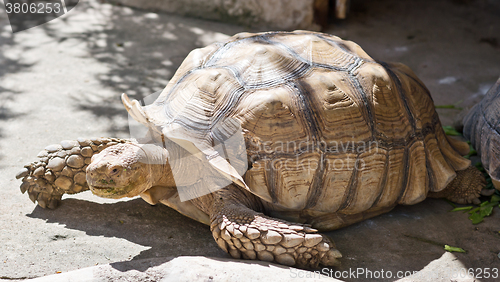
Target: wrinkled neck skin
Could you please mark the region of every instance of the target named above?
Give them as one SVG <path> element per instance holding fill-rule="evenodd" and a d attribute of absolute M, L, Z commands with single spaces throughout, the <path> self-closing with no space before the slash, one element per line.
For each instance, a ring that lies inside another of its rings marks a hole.
<path fill-rule="evenodd" d="M 191 185 L 203 177 L 203 172 L 210 168 L 204 163 L 190 153 L 174 142 L 166 139 L 163 144 L 159 143 L 135 144 L 142 152 L 140 160 L 143 165 L 141 175 L 148 176 L 143 180 L 148 182 L 148 189 L 154 186 L 173 187 Z M 139 192 L 145 191 L 145 189 Z"/>
<path fill-rule="evenodd" d="M 192 205 L 207 214 L 210 214 L 213 200 L 211 194 L 200 197 L 187 202 L 180 202 L 180 196 L 178 186 L 189 186 L 199 181 L 200 177 L 203 178 L 203 171 L 207 169 L 200 160 L 172 141 L 166 140 L 163 146 L 155 145 L 141 145 L 149 160 L 149 164 L 145 166 L 149 171 L 143 171 L 150 175 L 148 188 L 141 191 L 139 195 L 146 201 L 153 205 L 161 202 L 190 217 L 206 224 L 209 224 L 209 219 L 203 220 L 206 216 L 202 216 L 193 209 Z"/>
<path fill-rule="evenodd" d="M 168 161 L 169 153 L 166 149 L 158 145 L 150 144 L 137 144 L 142 150 L 145 154 L 147 158 L 144 168 L 146 169 L 145 174 L 148 178 L 148 183 L 147 187 L 138 193 L 137 195 L 154 186 L 158 186 L 175 187 L 175 183 L 170 165 Z M 130 196 L 136 196 L 135 194 Z"/>

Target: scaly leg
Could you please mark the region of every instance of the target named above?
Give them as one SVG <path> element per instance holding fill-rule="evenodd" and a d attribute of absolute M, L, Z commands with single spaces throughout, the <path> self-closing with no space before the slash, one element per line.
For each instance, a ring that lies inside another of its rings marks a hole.
<path fill-rule="evenodd" d="M 315 268 L 320 264 L 327 266 L 338 265 L 341 255 L 331 240 L 325 236 L 318 234 L 316 230 L 306 225 L 295 223 L 269 217 L 257 211 L 261 209 L 259 200 L 254 196 L 233 185 L 231 185 L 214 193 L 214 202 L 211 214 L 211 228 L 214 238 L 219 246 L 234 258 L 255 259 L 272 262 L 273 261 L 285 265 L 311 268 Z"/>
<path fill-rule="evenodd" d="M 70 141 L 66 140 L 58 144 L 48 146 L 38 154 L 39 159 L 25 166 L 16 176 L 17 180 L 21 178 L 23 182 L 20 187 L 22 193 L 28 192 L 29 197 L 34 203 L 37 202 L 41 207 L 53 209 L 57 207 L 60 200 L 63 194 L 75 194 L 89 189 L 86 180 L 86 168 L 91 161 L 91 157 L 105 148 L 120 143 L 131 142 L 125 139 L 109 138 L 98 138 L 88 139 L 78 138 L 80 139 Z"/>
<path fill-rule="evenodd" d="M 477 168 L 473 166 L 469 166 L 467 169 L 455 172 L 458 173 L 456 177 L 444 190 L 437 192 L 430 192 L 427 197 L 438 198 L 445 198 L 453 202 L 461 204 L 465 204 L 470 203 L 479 204 L 480 202 L 479 198 L 482 191 L 486 184 L 485 178 L 482 172 L 480 172 Z"/>

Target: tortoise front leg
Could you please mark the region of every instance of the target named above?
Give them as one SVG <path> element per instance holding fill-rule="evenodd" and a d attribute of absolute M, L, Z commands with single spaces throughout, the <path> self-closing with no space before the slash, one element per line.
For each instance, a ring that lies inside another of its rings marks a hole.
<path fill-rule="evenodd" d="M 331 240 L 325 236 L 318 234 L 316 230 L 306 225 L 295 223 L 269 217 L 255 210 L 259 210 L 259 201 L 251 194 L 231 185 L 214 193 L 214 202 L 211 214 L 211 231 L 218 245 L 225 251 L 235 258 L 256 259 L 288 265 L 309 268 L 315 268 L 320 264 L 327 266 L 339 265 L 338 259 L 341 255 Z"/>
<path fill-rule="evenodd" d="M 113 138 L 98 138 L 86 139 L 80 138 L 77 140 L 67 140 L 63 141 L 59 144 L 49 145 L 36 156 L 40 159 L 25 166 L 16 176 L 17 180 L 21 178 L 23 182 L 20 187 L 23 194 L 27 191 L 30 199 L 42 207 L 52 209 L 56 208 L 63 194 L 73 194 L 88 190 L 89 188 L 86 181 L 86 168 L 91 161 L 91 157 L 105 148 L 120 143 L 129 142 L 129 140 Z"/>

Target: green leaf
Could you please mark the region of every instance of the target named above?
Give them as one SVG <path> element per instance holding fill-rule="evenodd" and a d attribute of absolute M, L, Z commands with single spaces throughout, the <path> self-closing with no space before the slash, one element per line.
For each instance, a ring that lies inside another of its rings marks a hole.
<path fill-rule="evenodd" d="M 465 211 L 469 210 L 473 208 L 473 206 L 467 206 L 465 207 L 459 207 L 455 208 L 452 210 L 451 210 L 452 212 L 459 211 Z"/>
<path fill-rule="evenodd" d="M 483 217 L 489 216 L 491 215 L 493 210 L 493 206 L 487 206 L 489 207 L 482 208 L 480 212 L 480 215 Z"/>
<path fill-rule="evenodd" d="M 500 196 L 499 196 L 495 194 L 491 197 L 490 202 L 492 203 L 496 203 L 500 202 Z"/>
<path fill-rule="evenodd" d="M 486 208 L 493 207 L 498 203 L 495 202 L 493 203 L 489 203 L 486 205 L 480 207 L 481 210 Z M 489 201 L 484 201 L 487 202 Z"/>
<path fill-rule="evenodd" d="M 457 207 L 456 204 L 455 204 L 447 199 L 443 198 L 446 202 L 450 204 L 453 208 L 456 208 Z"/>
<path fill-rule="evenodd" d="M 489 204 L 489 201 L 485 201 L 483 202 L 478 206 L 483 207 Z"/>
<path fill-rule="evenodd" d="M 443 126 L 443 129 L 446 135 L 455 136 L 461 136 L 461 134 L 457 131 L 456 130 L 454 127 L 450 126 Z"/>
<path fill-rule="evenodd" d="M 484 216 L 481 216 L 480 213 L 474 213 L 470 215 L 469 218 L 472 222 L 473 225 L 481 223 L 484 219 Z"/>
<path fill-rule="evenodd" d="M 458 247 L 454 247 L 447 245 L 445 245 L 444 248 L 446 251 L 451 252 L 456 252 L 465 253 L 467 252 L 463 249 Z"/>
<path fill-rule="evenodd" d="M 469 215 L 470 214 L 474 213 L 480 210 L 480 207 L 477 207 L 469 211 Z"/>

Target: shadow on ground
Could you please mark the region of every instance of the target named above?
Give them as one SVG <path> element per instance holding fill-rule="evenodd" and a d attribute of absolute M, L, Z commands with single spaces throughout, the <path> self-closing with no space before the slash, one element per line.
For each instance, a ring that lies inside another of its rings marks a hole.
<path fill-rule="evenodd" d="M 231 26 L 224 24 L 193 19 L 187 21 L 180 17 L 161 14 L 149 13 L 124 7 L 107 5 L 98 10 L 94 5 L 85 2 L 78 5 L 78 10 L 90 12 L 106 18 L 106 23 L 92 31 L 73 33 L 61 33 L 59 29 L 46 25 L 41 26 L 47 35 L 60 43 L 70 39 L 78 44 L 84 43 L 89 56 L 107 67 L 107 72 L 96 74 L 95 79 L 104 88 L 110 89 L 115 95 L 106 97 L 98 93 L 81 93 L 71 95 L 78 110 L 89 111 L 101 122 L 109 123 L 109 134 L 128 132 L 127 126 L 114 124 L 113 120 L 117 117 L 126 118 L 127 114 L 122 105 L 120 99 L 121 93 L 126 93 L 131 98 L 140 100 L 164 88 L 184 59 L 190 51 L 227 38 L 238 32 L 243 31 L 243 27 Z M 71 20 L 68 16 L 65 21 Z"/>
<path fill-rule="evenodd" d="M 456 265 L 446 264 L 451 269 L 459 266 L 465 269 L 491 267 L 500 267 L 500 261 L 497 256 L 500 251 L 498 243 L 500 237 L 498 224 L 500 217 L 497 210 L 493 216 L 485 219 L 483 223 L 474 226 L 468 218 L 468 214 L 461 212 L 450 212 L 453 207 L 445 201 L 440 199 L 428 199 L 423 202 L 412 206 L 398 206 L 391 212 L 339 230 L 326 233 L 337 243 L 339 249 L 344 255 L 342 266 L 335 270 L 363 269 L 373 271 L 391 271 L 394 276 L 399 271 L 417 272 L 427 266 L 433 261 L 440 258 L 445 254 L 444 245 L 463 248 L 467 253 L 452 253 Z M 437 269 L 430 269 L 430 273 L 437 273 Z M 394 281 L 394 279 L 385 279 L 385 281 Z M 441 265 L 441 271 L 446 268 Z"/>
<path fill-rule="evenodd" d="M 21 48 L 7 54 L 7 50 L 11 49 L 16 44 L 13 38 L 10 27 L 8 24 L 8 20 L 6 16 L 2 16 L 0 19 L 0 30 L 0 63 L 2 67 L 0 67 L 0 122 L 5 122 L 14 118 L 22 114 L 22 109 L 19 108 L 11 109 L 11 105 L 15 102 L 16 96 L 23 94 L 16 90 L 14 85 L 6 85 L 5 83 L 1 83 L 7 75 L 14 75 L 19 72 L 26 71 L 33 65 L 29 63 L 26 63 L 19 59 L 26 48 Z M 3 130 L 0 126 L 0 139 L 4 136 Z M 3 159 L 2 149 L 0 145 L 0 159 Z"/>
<path fill-rule="evenodd" d="M 342 265 L 331 270 L 339 273 L 343 271 L 379 271 L 391 272 L 395 276 L 398 271 L 413 272 L 421 270 L 431 262 L 443 256 L 445 244 L 465 249 L 467 253 L 453 253 L 456 258 L 465 269 L 500 266 L 497 255 L 500 250 L 498 246 L 498 222 L 500 215 L 487 218 L 479 225 L 473 225 L 464 213 L 448 212 L 453 208 L 443 200 L 428 199 L 422 203 L 412 206 L 398 206 L 391 212 L 342 229 L 324 233 L 336 242 L 338 248 L 343 254 Z M 123 272 L 133 269 L 143 272 L 150 268 L 168 261 L 167 257 L 186 256 L 199 256 L 229 258 L 216 244 L 208 227 L 192 220 L 163 205 L 151 206 L 140 199 L 112 204 L 101 204 L 75 199 L 65 199 L 57 210 L 46 210 L 39 207 L 35 208 L 29 217 L 43 219 L 50 223 L 64 224 L 66 228 L 80 230 L 91 236 L 117 237 L 151 248 L 134 257 L 128 262 L 114 262 L 111 267 Z M 140 262 L 155 258 L 154 262 Z M 319 271 L 330 273 L 328 268 Z M 379 281 L 395 281 L 391 279 L 382 279 Z M 345 281 L 355 281 L 348 277 Z"/>
<path fill-rule="evenodd" d="M 152 206 L 138 198 L 133 200 L 111 204 L 102 204 L 76 199 L 63 199 L 61 206 L 54 210 L 48 210 L 37 206 L 27 217 L 45 219 L 47 223 L 55 223 L 64 224 L 66 228 L 83 231 L 90 236 L 116 237 L 150 248 L 133 257 L 132 261 L 154 258 L 178 256 L 205 256 L 228 257 L 217 245 L 212 237 L 209 227 L 190 219 L 163 205 Z M 116 268 L 122 271 L 130 270 L 127 265 L 136 265 L 134 264 L 118 264 Z M 56 234 L 53 240 L 67 239 L 63 237 L 58 238 Z M 146 269 L 136 269 L 142 272 Z M 204 252 L 208 248 L 212 251 Z"/>

